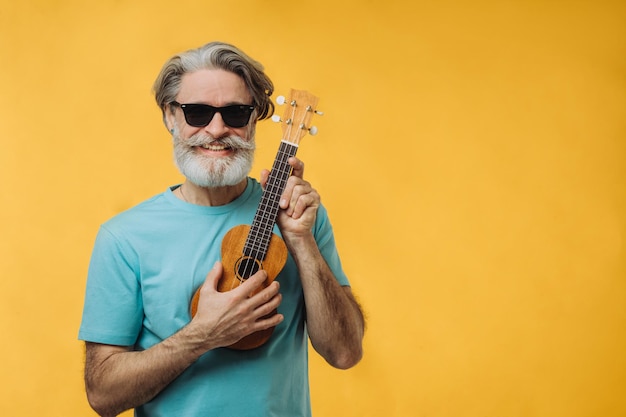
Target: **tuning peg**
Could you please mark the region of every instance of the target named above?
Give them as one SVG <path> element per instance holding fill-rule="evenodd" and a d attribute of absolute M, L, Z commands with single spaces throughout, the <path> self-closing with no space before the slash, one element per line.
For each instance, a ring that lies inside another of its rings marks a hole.
<path fill-rule="evenodd" d="M 319 115 L 320 116 L 324 115 L 325 114 L 321 111 L 315 110 L 315 114 Z"/>
<path fill-rule="evenodd" d="M 284 122 L 285 124 L 289 125 L 293 123 L 292 120 L 293 119 L 288 119 L 285 121 L 278 115 L 273 115 L 271 118 L 272 121 L 276 123 Z"/>
<path fill-rule="evenodd" d="M 276 103 L 280 105 L 283 105 L 286 101 L 285 97 L 282 95 L 281 95 L 276 98 Z"/>
<path fill-rule="evenodd" d="M 312 127 L 307 130 L 309 130 L 309 134 L 312 136 L 316 135 L 318 132 L 318 128 L 316 126 L 312 126 Z"/>

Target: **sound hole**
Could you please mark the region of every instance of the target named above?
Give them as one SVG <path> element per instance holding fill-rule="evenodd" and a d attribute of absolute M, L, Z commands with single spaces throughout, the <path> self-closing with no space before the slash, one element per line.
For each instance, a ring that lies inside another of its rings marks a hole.
<path fill-rule="evenodd" d="M 255 273 L 261 269 L 262 265 L 260 261 L 254 258 L 244 256 L 239 259 L 236 263 L 235 268 L 235 275 L 238 280 L 242 283 Z"/>

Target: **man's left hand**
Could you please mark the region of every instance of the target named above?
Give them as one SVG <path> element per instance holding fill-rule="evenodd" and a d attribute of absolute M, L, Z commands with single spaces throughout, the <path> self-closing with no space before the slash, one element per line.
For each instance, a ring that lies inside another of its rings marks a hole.
<path fill-rule="evenodd" d="M 311 184 L 303 179 L 304 167 L 304 163 L 296 157 L 291 157 L 288 161 L 292 168 L 292 174 L 289 178 L 279 203 L 281 209 L 278 215 L 277 223 L 283 235 L 301 235 L 310 233 L 315 221 L 318 208 L 320 204 L 320 197 L 316 190 L 312 188 Z M 269 170 L 263 170 L 261 174 L 261 185 L 265 188 L 269 175 Z"/>

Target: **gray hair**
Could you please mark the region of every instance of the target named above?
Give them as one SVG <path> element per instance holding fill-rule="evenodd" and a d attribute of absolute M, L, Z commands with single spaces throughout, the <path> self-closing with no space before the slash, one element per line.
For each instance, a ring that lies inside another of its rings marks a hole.
<path fill-rule="evenodd" d="M 274 89 L 273 83 L 265 73 L 262 65 L 234 46 L 223 42 L 211 42 L 201 47 L 178 54 L 172 57 L 165 63 L 154 84 L 153 89 L 157 103 L 165 117 L 166 106 L 175 100 L 180 88 L 183 75 L 192 72 L 203 69 L 220 69 L 234 73 L 242 77 L 252 96 L 256 114 L 256 120 L 262 120 L 271 117 L 274 111 L 274 105 L 270 98 Z"/>

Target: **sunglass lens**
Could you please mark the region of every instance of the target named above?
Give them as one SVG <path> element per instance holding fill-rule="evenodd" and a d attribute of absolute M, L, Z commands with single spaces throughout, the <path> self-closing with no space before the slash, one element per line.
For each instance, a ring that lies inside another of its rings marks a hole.
<path fill-rule="evenodd" d="M 211 106 L 197 105 L 186 105 L 184 109 L 184 113 L 186 121 L 190 126 L 199 127 L 203 127 L 208 125 L 212 119 L 215 114 L 215 110 Z"/>
<path fill-rule="evenodd" d="M 225 123 L 229 126 L 236 128 L 244 127 L 248 124 L 249 120 L 253 107 L 249 106 L 241 105 L 232 105 L 234 106 L 229 106 L 219 109 Z"/>

